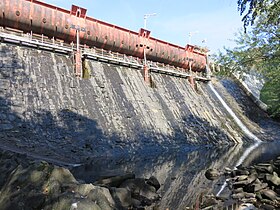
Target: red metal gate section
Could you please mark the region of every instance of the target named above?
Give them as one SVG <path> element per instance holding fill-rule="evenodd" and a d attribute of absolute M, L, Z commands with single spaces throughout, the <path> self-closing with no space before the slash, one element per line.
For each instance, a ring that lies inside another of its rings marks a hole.
<path fill-rule="evenodd" d="M 150 37 L 150 32 L 146 31 L 140 30 L 141 33 L 148 33 L 148 37 L 143 36 L 143 34 L 139 35 L 139 33 L 86 16 L 86 9 L 73 5 L 70 11 L 36 0 L 1 0 L 0 5 L 1 14 L 0 15 L 0 22 L 1 26 L 14 28 L 30 33 L 43 34 L 51 38 L 61 39 L 68 43 L 77 43 L 77 29 L 79 32 L 79 44 L 83 45 L 87 45 L 91 47 L 96 47 L 141 58 L 143 58 L 143 53 L 144 47 L 147 60 L 159 62 L 194 71 L 203 71 L 206 66 L 206 54 L 194 50 L 190 51 L 183 47 L 157 39 Z M 77 52 L 77 59 L 80 60 Z"/>

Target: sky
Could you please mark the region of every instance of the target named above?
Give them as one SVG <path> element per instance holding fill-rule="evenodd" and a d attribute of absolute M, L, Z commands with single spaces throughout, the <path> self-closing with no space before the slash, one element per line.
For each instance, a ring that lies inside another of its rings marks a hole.
<path fill-rule="evenodd" d="M 237 0 L 143 0 L 139 1 L 133 0 L 43 0 L 44 2 L 52 4 L 65 9 L 70 10 L 72 4 L 82 7 L 87 9 L 87 15 L 106 22 L 138 32 L 140 28 L 144 28 L 144 15 L 156 13 L 156 16 L 150 16 L 147 20 L 147 29 L 151 31 L 151 36 L 158 39 L 182 46 L 190 42 L 196 45 L 205 46 L 209 48 L 211 53 L 215 53 L 223 49 L 224 46 L 232 48 L 234 44 L 233 40 L 235 35 L 242 26 L 241 18 L 237 9 Z M 189 36 L 190 32 L 193 35 Z"/>

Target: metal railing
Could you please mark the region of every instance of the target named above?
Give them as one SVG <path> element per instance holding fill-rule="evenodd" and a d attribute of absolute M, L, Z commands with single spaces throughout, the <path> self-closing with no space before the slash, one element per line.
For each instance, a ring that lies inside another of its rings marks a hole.
<path fill-rule="evenodd" d="M 144 67 L 144 63 L 142 59 L 136 57 L 130 56 L 123 54 L 105 50 L 97 48 L 84 48 L 82 51 L 83 56 L 87 58 L 96 60 L 101 61 L 113 63 L 115 64 L 127 66 L 139 69 L 141 69 Z M 210 78 L 200 75 L 196 75 L 199 73 L 189 72 L 185 70 L 187 69 L 179 68 L 161 63 L 150 61 L 148 59 L 147 64 L 151 72 L 159 73 L 162 74 L 166 74 L 179 77 L 187 78 L 192 76 L 193 78 L 197 80 L 207 81 L 211 80 Z"/>
<path fill-rule="evenodd" d="M 68 44 L 61 41 L 55 40 L 54 38 L 50 39 L 42 35 L 32 34 L 33 33 L 25 34 L 22 32 L 11 29 L 10 31 L 0 27 L 0 34 L 1 42 L 11 43 L 13 44 L 31 47 L 38 49 L 67 54 L 71 54 L 75 52 L 76 45 L 74 43 Z M 97 48 L 96 47 L 90 48 L 86 46 L 81 46 L 81 52 L 83 57 L 95 60 L 122 65 L 138 69 L 143 69 L 144 65 L 144 60 L 137 57 L 129 56 L 119 53 Z M 212 80 L 208 77 L 201 74 L 203 73 L 193 72 L 189 71 L 185 69 L 168 65 L 161 63 L 150 61 L 148 59 L 147 64 L 151 72 L 170 75 L 185 78 L 192 77 L 196 80 L 207 81 Z"/>
<path fill-rule="evenodd" d="M 136 57 L 130 56 L 124 55 L 126 54 L 122 54 L 115 52 L 109 51 L 102 49 L 97 48 L 93 47 L 95 48 L 83 48 L 82 50 L 82 54 L 84 57 L 96 60 L 102 61 L 109 62 L 122 65 L 126 65 L 130 67 L 139 68 L 139 69 L 143 67 L 143 65 L 142 60 Z"/>
<path fill-rule="evenodd" d="M 56 52 L 65 53 L 72 53 L 73 51 L 72 47 L 70 45 L 66 46 L 62 42 L 58 42 L 54 39 L 51 40 L 46 38 L 42 36 L 42 38 L 36 37 L 31 34 L 26 34 L 20 33 L 16 34 L 11 32 L 12 33 L 3 32 L 3 28 L 2 30 L 1 28 L 0 33 L 1 42 L 3 42 L 24 46 L 31 47 L 44 50 L 48 50 Z"/>

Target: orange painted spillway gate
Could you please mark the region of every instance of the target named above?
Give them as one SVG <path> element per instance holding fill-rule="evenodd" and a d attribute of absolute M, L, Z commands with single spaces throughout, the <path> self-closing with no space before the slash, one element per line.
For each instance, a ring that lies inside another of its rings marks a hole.
<path fill-rule="evenodd" d="M 150 36 L 150 31 L 141 28 L 139 33 L 86 16 L 86 9 L 73 5 L 70 11 L 36 0 L 2 0 L 0 3 L 0 26 L 7 27 L 38 34 L 43 34 L 51 38 L 61 39 L 69 43 L 79 40 L 79 44 L 91 47 L 95 47 L 136 57 L 144 58 L 144 53 L 147 60 L 158 62 L 194 71 L 203 71 L 206 67 L 206 53 L 194 50 L 194 46 L 188 45 L 185 47 L 178 46 L 161 40 L 156 39 Z"/>

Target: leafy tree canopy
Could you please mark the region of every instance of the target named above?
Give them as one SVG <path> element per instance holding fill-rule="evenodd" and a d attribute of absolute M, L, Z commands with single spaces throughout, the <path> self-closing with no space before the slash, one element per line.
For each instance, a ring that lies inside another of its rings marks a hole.
<path fill-rule="evenodd" d="M 238 0 L 238 9 L 240 13 L 241 17 L 243 14 L 242 22 L 243 20 L 245 31 L 247 26 L 252 25 L 253 25 L 255 21 L 260 15 L 265 14 L 266 14 L 266 20 L 265 24 L 276 23 L 280 24 L 279 23 L 280 11 L 280 0 Z"/>

